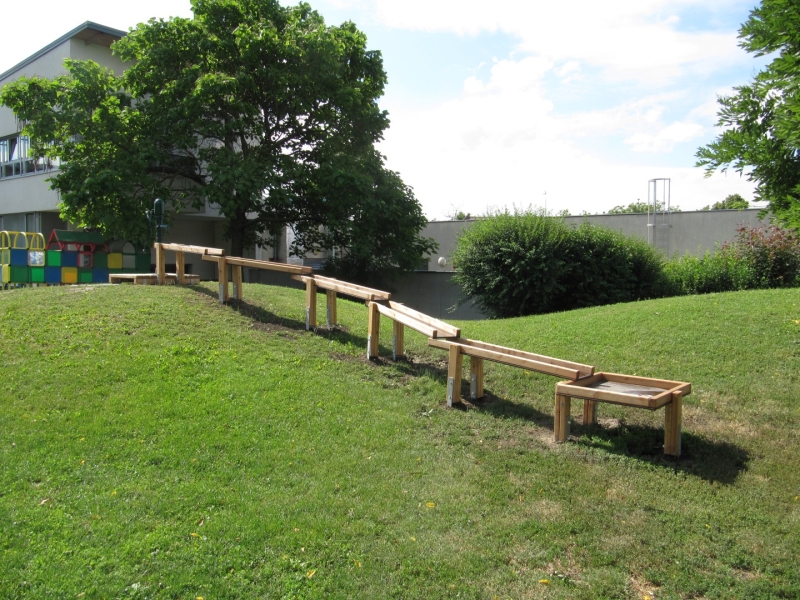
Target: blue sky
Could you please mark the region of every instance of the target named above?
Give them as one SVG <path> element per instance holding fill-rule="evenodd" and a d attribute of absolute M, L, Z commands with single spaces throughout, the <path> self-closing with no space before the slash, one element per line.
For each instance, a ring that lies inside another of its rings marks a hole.
<path fill-rule="evenodd" d="M 455 0 L 317 0 L 311 3 L 332 25 L 350 19 L 367 34 L 369 47 L 382 51 L 389 82 L 381 105 L 389 111 L 392 124 L 380 146 L 388 164 L 412 186 L 429 219 L 439 219 L 456 210 L 477 214 L 506 207 L 545 206 L 551 211 L 598 212 L 648 197 L 648 179 L 670 177 L 673 203 L 685 210 L 697 209 L 737 192 L 751 200 L 753 186 L 735 173 L 707 178 L 694 166 L 696 149 L 715 138 L 716 98 L 749 81 L 764 62 L 738 48 L 737 31 L 756 2 L 737 0 L 634 0 L 541 2 L 536 0 L 495 0 L 486 3 Z M 0 61 L 1 72 L 87 19 L 123 30 L 150 17 L 190 16 L 190 3 L 185 0 L 142 0 L 129 4 L 79 0 L 68 3 L 40 0 L 34 29 L 12 28 Z M 29 10 L 20 2 L 3 9 L 10 22 L 30 22 Z"/>

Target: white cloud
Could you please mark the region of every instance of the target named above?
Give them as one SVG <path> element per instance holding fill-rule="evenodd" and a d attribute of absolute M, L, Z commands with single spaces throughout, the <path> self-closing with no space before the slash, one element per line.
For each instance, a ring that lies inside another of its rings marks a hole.
<path fill-rule="evenodd" d="M 705 131 L 703 127 L 697 123 L 681 122 L 675 122 L 661 128 L 654 133 L 646 132 L 638 132 L 625 139 L 625 143 L 631 145 L 634 151 L 641 152 L 650 152 L 652 153 L 670 151 L 677 143 L 687 142 L 702 136 Z"/>

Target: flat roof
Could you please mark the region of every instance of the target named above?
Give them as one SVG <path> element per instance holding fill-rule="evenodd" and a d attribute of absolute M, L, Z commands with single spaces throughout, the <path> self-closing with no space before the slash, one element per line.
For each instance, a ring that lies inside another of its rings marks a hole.
<path fill-rule="evenodd" d="M 0 74 L 0 80 L 4 79 L 21 69 L 63 43 L 69 39 L 76 38 L 83 40 L 88 44 L 93 43 L 99 44 L 108 47 L 115 41 L 127 35 L 127 32 L 109 27 L 89 21 L 87 21 L 70 31 L 22 61 L 10 69 Z"/>

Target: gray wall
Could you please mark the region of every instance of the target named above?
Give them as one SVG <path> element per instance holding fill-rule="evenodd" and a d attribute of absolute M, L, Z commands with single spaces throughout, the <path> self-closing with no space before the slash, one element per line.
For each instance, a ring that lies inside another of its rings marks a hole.
<path fill-rule="evenodd" d="M 713 252 L 717 245 L 735 239 L 737 227 L 741 224 L 756 226 L 765 224 L 758 219 L 759 209 L 742 210 L 692 211 L 672 213 L 670 217 L 671 222 L 668 231 L 668 246 L 665 250 L 667 255 L 671 256 L 689 253 L 703 255 L 707 250 Z M 462 230 L 476 222 L 474 221 L 441 221 L 429 223 L 420 234 L 425 237 L 431 237 L 439 243 L 439 250 L 428 262 L 428 271 L 452 271 L 451 258 L 456 246 L 457 237 Z M 572 226 L 576 227 L 585 222 L 619 231 L 627 235 L 648 239 L 648 214 L 623 214 L 621 215 L 595 215 L 566 217 L 565 221 Z M 447 257 L 448 263 L 443 269 L 437 265 L 438 257 Z"/>

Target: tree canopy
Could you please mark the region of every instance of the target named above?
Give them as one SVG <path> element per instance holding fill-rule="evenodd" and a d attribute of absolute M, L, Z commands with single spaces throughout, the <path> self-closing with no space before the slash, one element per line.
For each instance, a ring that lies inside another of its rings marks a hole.
<path fill-rule="evenodd" d="M 294 227 L 296 250 L 312 251 L 336 247 L 394 269 L 418 264 L 434 243 L 418 236 L 426 221 L 411 189 L 384 166 L 384 159 L 374 148 L 390 121 L 378 105 L 386 80 L 380 52 L 366 50 L 366 36 L 351 22 L 331 27 L 306 3 L 284 8 L 277 0 L 192 0 L 194 17 L 150 21 L 133 29 L 111 49 L 131 66 L 119 76 L 90 61 L 66 61 L 67 74 L 53 79 L 21 78 L 3 88 L 0 101 L 12 109 L 31 135 L 36 153 L 60 157 L 64 164 L 51 181 L 62 197 L 62 214 L 67 220 L 117 236 L 150 242 L 152 236 L 144 214 L 157 196 L 169 200 L 176 210 L 209 202 L 220 207 L 234 255 L 259 242 L 259 235 L 274 234 L 287 225 Z"/>
<path fill-rule="evenodd" d="M 702 210 L 743 210 L 749 208 L 749 202 L 743 198 L 740 194 L 735 193 L 729 195 L 723 200 L 710 205 L 705 206 Z"/>
<path fill-rule="evenodd" d="M 767 209 L 789 228 L 800 229 L 800 5 L 794 0 L 764 0 L 752 11 L 740 30 L 740 46 L 756 56 L 776 54 L 769 64 L 755 76 L 750 84 L 736 87 L 733 95 L 719 98 L 718 126 L 725 129 L 717 139 L 697 151 L 697 165 L 705 167 L 707 176 L 717 170 L 732 168 L 756 183 L 755 200 L 769 202 Z"/>
<path fill-rule="evenodd" d="M 652 210 L 652 206 L 645 202 L 638 200 L 626 206 L 624 205 L 619 205 L 614 207 L 607 212 L 610 214 L 648 213 Z M 660 201 L 656 201 L 655 211 L 657 212 L 665 210 L 665 205 Z M 677 206 L 671 206 L 670 209 L 673 212 L 680 212 L 680 208 Z"/>

